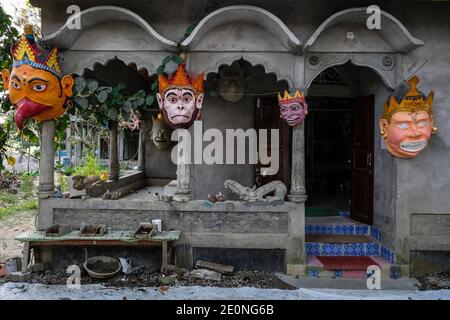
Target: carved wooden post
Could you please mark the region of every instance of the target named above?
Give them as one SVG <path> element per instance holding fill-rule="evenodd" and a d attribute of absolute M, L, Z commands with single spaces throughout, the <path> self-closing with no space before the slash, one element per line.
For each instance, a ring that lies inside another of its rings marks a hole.
<path fill-rule="evenodd" d="M 55 154 L 54 145 L 55 121 L 53 120 L 42 121 L 42 125 L 40 139 L 40 147 L 41 155 L 40 153 L 39 172 L 39 198 L 48 198 L 53 196 L 54 192 L 54 152 Z"/>
<path fill-rule="evenodd" d="M 118 180 L 119 178 L 119 171 L 120 169 L 118 157 L 118 128 L 117 121 L 110 121 L 110 136 L 109 159 L 109 175 L 108 179 L 111 180 Z"/>
<path fill-rule="evenodd" d="M 293 128 L 292 145 L 292 154 L 291 177 L 291 188 L 288 197 L 289 200 L 293 202 L 301 203 L 305 202 L 307 198 L 305 184 L 305 148 L 304 127 L 304 123 L 302 123 L 297 126 Z"/>

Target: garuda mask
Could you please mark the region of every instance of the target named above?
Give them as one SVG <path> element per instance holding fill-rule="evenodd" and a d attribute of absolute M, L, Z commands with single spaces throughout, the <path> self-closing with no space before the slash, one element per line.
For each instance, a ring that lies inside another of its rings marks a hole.
<path fill-rule="evenodd" d="M 26 25 L 24 32 L 17 44 L 13 45 L 11 49 L 13 60 L 13 66 L 11 71 L 7 69 L 2 70 L 2 77 L 5 89 L 9 91 L 9 98 L 11 102 L 17 110 L 14 117 L 16 124 L 21 131 L 24 125 L 25 120 L 30 118 L 40 121 L 54 119 L 64 114 L 66 107 L 65 103 L 67 98 L 73 95 L 72 89 L 74 81 L 72 77 L 67 75 L 62 75 L 57 56 L 57 48 L 52 49 L 48 54 L 44 54 L 44 49 L 38 47 L 32 29 L 30 25 Z"/>
<path fill-rule="evenodd" d="M 432 90 L 426 97 L 422 92 L 418 91 L 417 86 L 419 80 L 415 75 L 413 77 L 393 92 L 384 104 L 384 113 L 379 123 L 381 135 L 384 139 L 388 152 L 397 157 L 404 158 L 413 158 L 420 154 L 428 144 L 432 134 L 437 132 L 437 128 L 433 126 L 434 122 L 433 118 L 432 107 L 434 93 Z"/>
<path fill-rule="evenodd" d="M 189 76 L 185 70 L 185 65 L 181 63 L 175 73 L 170 79 L 162 75 L 158 75 L 159 89 L 159 93 L 156 94 L 159 106 L 163 113 L 166 123 L 173 128 L 187 128 L 200 116 L 199 112 L 202 106 L 204 95 L 204 78 L 202 73 L 194 77 Z"/>

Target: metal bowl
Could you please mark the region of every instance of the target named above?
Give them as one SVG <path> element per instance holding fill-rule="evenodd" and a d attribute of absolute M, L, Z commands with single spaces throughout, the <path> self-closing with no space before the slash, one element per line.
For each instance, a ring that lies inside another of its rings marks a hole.
<path fill-rule="evenodd" d="M 105 279 L 110 278 L 117 274 L 121 269 L 121 265 L 119 261 L 119 260 L 116 259 L 111 257 L 105 256 L 97 256 L 89 258 L 84 262 L 83 266 L 88 273 L 91 276 L 98 279 Z M 101 263 L 114 265 L 118 266 L 111 272 L 103 272 L 99 270 L 93 270 L 92 268 L 95 263 Z"/>

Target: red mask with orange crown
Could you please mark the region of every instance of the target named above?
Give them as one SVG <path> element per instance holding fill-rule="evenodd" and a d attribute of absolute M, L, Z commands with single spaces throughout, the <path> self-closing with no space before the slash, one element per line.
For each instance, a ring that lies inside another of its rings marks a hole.
<path fill-rule="evenodd" d="M 193 77 L 188 75 L 185 70 L 185 64 L 180 64 L 176 72 L 170 79 L 162 75 L 158 75 L 159 89 L 159 93 L 156 94 L 158 103 L 160 108 L 164 114 L 164 118 L 167 124 L 174 129 L 179 128 L 189 128 L 193 122 L 199 118 L 204 96 L 204 77 L 203 73 Z"/>
<path fill-rule="evenodd" d="M 65 103 L 68 97 L 73 95 L 72 89 L 74 82 L 73 77 L 66 75 L 62 75 L 57 56 L 57 49 L 55 48 L 45 56 L 42 49 L 37 46 L 31 25 L 26 25 L 24 29 L 24 33 L 17 44 L 12 46 L 11 50 L 13 58 L 13 66 L 11 71 L 7 69 L 2 70 L 2 77 L 5 89 L 9 91 L 9 99 L 13 105 L 17 110 L 14 117 L 16 124 L 21 131 L 23 129 L 25 121 L 30 118 L 39 121 L 43 121 L 57 118 L 64 114 L 66 107 Z"/>

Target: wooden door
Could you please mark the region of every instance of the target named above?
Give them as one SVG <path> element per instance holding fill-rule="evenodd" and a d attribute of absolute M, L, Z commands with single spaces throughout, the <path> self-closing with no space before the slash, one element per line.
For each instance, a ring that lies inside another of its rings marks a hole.
<path fill-rule="evenodd" d="M 258 133 L 258 129 L 267 129 L 268 143 L 268 154 L 270 158 L 271 142 L 271 138 L 270 129 L 279 129 L 279 150 L 273 150 L 279 153 L 279 169 L 277 174 L 263 176 L 261 168 L 271 166 L 269 165 L 262 165 L 258 163 L 256 167 L 255 184 L 259 186 L 263 185 L 275 180 L 280 180 L 286 185 L 289 191 L 290 172 L 289 159 L 289 125 L 280 118 L 279 111 L 278 101 L 276 97 L 260 97 L 256 99 L 255 114 L 255 128 Z M 258 142 L 258 153 L 259 151 L 259 140 Z"/>
<path fill-rule="evenodd" d="M 365 97 L 357 98 L 353 106 L 353 130 L 352 185 L 352 196 L 351 217 L 358 221 L 369 224 L 373 224 L 373 163 L 374 159 L 373 155 L 374 137 L 374 95 Z"/>

